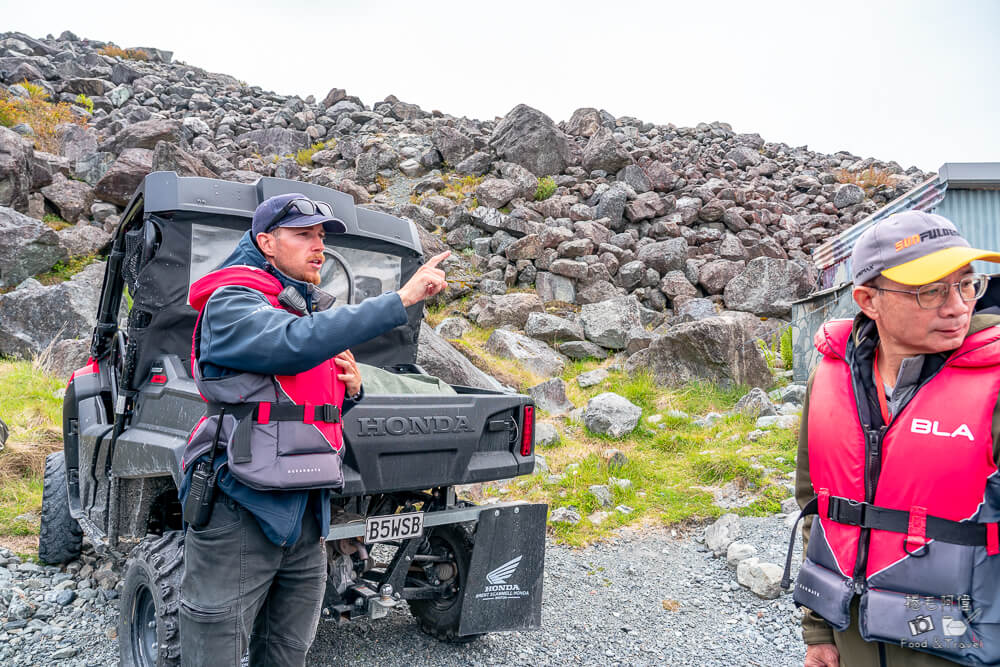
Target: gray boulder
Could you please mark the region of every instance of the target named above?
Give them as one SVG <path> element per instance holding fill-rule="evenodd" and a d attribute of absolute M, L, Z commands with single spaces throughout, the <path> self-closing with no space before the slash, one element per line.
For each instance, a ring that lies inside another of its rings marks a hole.
<path fill-rule="evenodd" d="M 475 197 L 479 203 L 488 207 L 496 208 L 500 208 L 504 206 L 519 193 L 517 185 L 504 179 L 489 178 L 484 180 L 475 190 Z"/>
<path fill-rule="evenodd" d="M 576 290 L 574 282 L 570 279 L 547 271 L 538 271 L 535 283 L 536 291 L 541 300 L 545 302 L 555 301 L 559 301 L 567 303 L 576 303 Z"/>
<path fill-rule="evenodd" d="M 28 196 L 33 178 L 32 150 L 25 144 L 17 133 L 5 127 L 0 126 L 0 206 L 9 207 L 22 211 L 26 211 L 28 206 Z"/>
<path fill-rule="evenodd" d="M 792 301 L 805 296 L 811 291 L 813 280 L 809 272 L 796 262 L 768 257 L 758 257 L 751 260 L 743 271 L 727 283 L 724 292 L 725 306 L 731 310 L 747 311 L 760 316 L 773 317 L 786 317 L 790 315 Z"/>
<path fill-rule="evenodd" d="M 59 243 L 70 257 L 86 255 L 103 251 L 110 243 L 112 236 L 101 227 L 83 222 L 68 228 L 58 231 Z"/>
<path fill-rule="evenodd" d="M 528 316 L 524 329 L 526 335 L 553 344 L 559 341 L 578 341 L 584 339 L 584 329 L 580 323 L 543 312 L 531 312 Z"/>
<path fill-rule="evenodd" d="M 465 318 L 459 317 L 447 317 L 434 328 L 435 332 L 440 336 L 446 339 L 456 339 L 461 337 L 470 330 L 471 325 Z"/>
<path fill-rule="evenodd" d="M 642 262 L 648 267 L 655 269 L 661 276 L 671 271 L 683 271 L 688 257 L 688 242 L 683 238 L 673 238 L 667 240 L 648 244 L 640 248 L 637 254 L 637 259 Z"/>
<path fill-rule="evenodd" d="M 593 433 L 608 435 L 612 437 L 621 437 L 633 431 L 637 426 L 642 410 L 625 398 L 612 392 L 605 392 L 594 397 L 589 400 L 584 412 L 584 426 Z"/>
<path fill-rule="evenodd" d="M 472 139 L 453 127 L 441 125 L 434 128 L 431 137 L 431 143 L 438 151 L 446 162 L 453 167 L 475 151 L 475 145 Z"/>
<path fill-rule="evenodd" d="M 487 389 L 495 391 L 506 391 L 505 387 L 499 382 L 473 365 L 467 358 L 433 330 L 425 321 L 421 326 L 416 362 L 428 372 L 450 384 Z"/>
<path fill-rule="evenodd" d="M 182 122 L 178 121 L 153 118 L 131 124 L 100 146 L 101 150 L 106 150 L 120 154 L 123 150 L 132 148 L 153 150 L 159 141 L 175 142 L 181 142 L 183 138 Z"/>
<path fill-rule="evenodd" d="M 694 298 L 686 301 L 676 309 L 675 314 L 688 320 L 686 321 L 703 319 L 716 316 L 718 313 L 714 303 L 708 299 L 700 298 Z"/>
<path fill-rule="evenodd" d="M 73 123 L 65 123 L 56 127 L 56 138 L 59 148 L 59 154 L 72 162 L 97 151 L 98 146 L 97 133 L 94 129 Z"/>
<path fill-rule="evenodd" d="M 37 284 L 21 288 L 0 296 L 0 355 L 26 359 L 42 353 L 53 341 L 88 337 L 92 332 L 105 266 L 105 262 L 98 262 L 90 265 L 67 281 L 48 287 Z"/>
<path fill-rule="evenodd" d="M 155 144 L 152 160 L 152 171 L 174 171 L 180 176 L 195 176 L 209 178 L 217 178 L 216 174 L 206 167 L 201 159 L 184 150 L 176 144 L 165 141 L 161 141 Z"/>
<path fill-rule="evenodd" d="M 865 191 L 859 186 L 852 183 L 848 183 L 840 186 L 836 191 L 833 198 L 833 203 L 836 208 L 841 209 L 860 203 L 865 200 Z"/>
<path fill-rule="evenodd" d="M 617 140 L 609 129 L 601 127 L 590 139 L 582 151 L 582 167 L 589 172 L 600 170 L 610 173 L 616 173 L 627 165 L 631 163 L 632 159 L 628 152 Z"/>
<path fill-rule="evenodd" d="M 755 556 L 740 561 L 737 567 L 737 580 L 739 584 L 748 588 L 759 597 L 763 599 L 775 599 L 780 596 L 782 590 L 780 585 L 783 574 L 783 568 L 777 564 L 764 562 Z"/>
<path fill-rule="evenodd" d="M 654 339 L 648 347 L 630 356 L 625 363 L 626 371 L 632 373 L 645 368 L 650 370 L 658 383 L 677 387 L 693 380 L 706 380 L 728 386 L 743 384 L 753 386 L 769 386 L 773 381 L 763 353 L 756 343 L 755 329 L 758 323 L 757 318 L 747 315 L 725 314 L 676 325 L 667 329 L 664 334 Z"/>
<path fill-rule="evenodd" d="M 732 410 L 754 418 L 762 416 L 776 415 L 777 411 L 764 390 L 758 387 L 755 387 L 738 401 Z"/>
<path fill-rule="evenodd" d="M 501 357 L 514 360 L 535 374 L 544 377 L 550 377 L 558 375 L 563 371 L 567 359 L 544 343 L 516 332 L 504 329 L 496 329 L 487 340 L 486 347 L 489 352 Z"/>
<path fill-rule="evenodd" d="M 548 422 L 536 422 L 535 427 L 535 442 L 538 447 L 549 447 L 557 445 L 561 443 L 561 437 L 556 427 Z"/>
<path fill-rule="evenodd" d="M 550 515 L 549 520 L 549 524 L 558 524 L 563 523 L 571 525 L 576 525 L 581 521 L 581 517 L 579 513 L 571 508 L 564 507 L 560 507 L 553 510 Z"/>
<path fill-rule="evenodd" d="M 733 161 L 740 169 L 758 165 L 762 160 L 760 153 L 758 151 L 746 146 L 736 146 L 726 154 L 726 158 Z"/>
<path fill-rule="evenodd" d="M 615 298 L 597 303 L 583 305 L 581 309 L 581 319 L 586 339 L 603 347 L 611 349 L 625 349 L 629 333 L 635 327 L 641 328 L 641 306 L 633 296 Z"/>
<path fill-rule="evenodd" d="M 516 196 L 531 201 L 534 197 L 538 188 L 538 178 L 528 170 L 517 164 L 509 162 L 500 162 L 498 166 L 502 177 L 508 181 L 514 183 L 517 188 L 517 192 Z"/>
<path fill-rule="evenodd" d="M 531 312 L 543 312 L 542 300 L 536 295 L 521 293 L 510 294 L 493 296 L 483 296 L 478 299 L 469 310 L 469 316 L 478 326 L 486 327 L 512 326 L 519 329 L 523 329 Z"/>
<path fill-rule="evenodd" d="M 4 421 L 0 417 L 0 449 L 4 446 L 9 436 L 9 430 L 7 426 Z"/>
<path fill-rule="evenodd" d="M 123 151 L 93 189 L 95 197 L 101 200 L 113 203 L 122 207 L 126 206 L 145 176 L 153 170 L 153 151 L 142 148 L 130 148 Z"/>
<path fill-rule="evenodd" d="M 602 120 L 600 112 L 596 109 L 592 108 L 581 108 L 574 111 L 570 119 L 566 122 L 565 127 L 567 133 L 574 136 L 592 137 L 602 126 Z"/>
<path fill-rule="evenodd" d="M 739 518 L 736 514 L 727 513 L 706 528 L 704 532 L 705 545 L 717 556 L 725 555 L 729 546 L 740 536 L 741 530 Z"/>
<path fill-rule="evenodd" d="M 76 159 L 73 165 L 73 176 L 93 186 L 97 184 L 115 162 L 115 155 L 109 152 L 92 152 L 80 157 Z"/>
<path fill-rule="evenodd" d="M 64 176 L 69 176 L 71 172 L 70 166 L 70 161 L 66 158 L 41 151 L 35 150 L 32 156 L 32 181 L 31 190 L 38 190 L 52 183 L 55 174 L 60 173 Z"/>
<path fill-rule="evenodd" d="M 603 368 L 599 368 L 594 370 L 583 373 L 577 376 L 576 381 L 581 388 L 585 388 L 599 384 L 608 378 L 609 374 L 607 370 Z"/>
<path fill-rule="evenodd" d="M 94 197 L 93 188 L 86 183 L 68 179 L 61 173 L 55 173 L 51 183 L 41 189 L 43 197 L 56 207 L 62 219 L 71 223 L 76 223 L 83 217 L 89 214 Z"/>
<path fill-rule="evenodd" d="M 575 406 L 567 399 L 565 382 L 560 378 L 553 378 L 527 389 L 528 393 L 534 400 L 537 407 L 553 415 L 563 414 L 572 410 Z"/>
<path fill-rule="evenodd" d="M 721 294 L 728 282 L 741 273 L 745 266 L 744 262 L 735 262 L 724 259 L 720 259 L 707 262 L 701 266 L 698 272 L 698 284 L 702 286 L 707 294 Z"/>
<path fill-rule="evenodd" d="M 7 207 L 0 207 L 0 287 L 13 287 L 32 275 L 47 271 L 58 262 L 69 257 L 66 251 L 60 244 L 59 237 L 51 228 L 37 220 Z"/>
<path fill-rule="evenodd" d="M 546 114 L 521 103 L 513 109 L 496 125 L 490 140 L 490 146 L 502 160 L 518 164 L 537 176 L 561 174 L 567 166 L 574 162 L 569 138 L 561 132 Z"/>
<path fill-rule="evenodd" d="M 305 131 L 276 127 L 254 130 L 239 135 L 234 139 L 240 147 L 248 147 L 255 144 L 262 155 L 283 155 L 296 152 L 302 149 L 308 148 L 311 144 L 311 139 Z M 155 146 L 155 140 L 152 145 Z"/>
<path fill-rule="evenodd" d="M 558 351 L 563 354 L 572 359 L 605 359 L 608 355 L 607 351 L 601 346 L 591 342 L 582 340 L 580 341 L 569 341 L 562 343 L 557 346 Z"/>

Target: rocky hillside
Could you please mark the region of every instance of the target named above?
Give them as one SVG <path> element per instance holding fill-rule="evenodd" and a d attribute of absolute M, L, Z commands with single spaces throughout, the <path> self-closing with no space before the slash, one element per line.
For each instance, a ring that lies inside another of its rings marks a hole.
<path fill-rule="evenodd" d="M 99 264 L 60 285 L 45 285 L 32 277 L 103 251 L 119 214 L 145 173 L 155 170 L 249 182 L 263 175 L 302 180 L 348 192 L 356 202 L 409 218 L 418 224 L 427 252 L 447 246 L 457 251 L 447 268 L 458 279 L 441 300 L 449 302 L 472 293 L 476 298 L 461 313 L 482 327 L 514 326 L 560 359 L 627 351 L 629 368 L 649 367 L 666 383 L 702 377 L 761 385 L 763 363 L 742 342 L 775 329 L 774 318 L 788 317 L 790 301 L 810 292 L 815 278 L 808 253 L 820 243 L 930 175 L 843 152 L 829 155 L 733 132 L 728 123 L 700 123 L 696 128 L 655 124 L 586 107 L 558 124 L 541 111 L 520 104 L 498 120 L 481 121 L 425 110 L 392 97 L 367 103 L 335 87 L 323 99 L 286 97 L 178 61 L 159 49 L 122 49 L 65 32 L 57 38 L 34 39 L 19 33 L 0 33 L 0 125 L 0 180 L 0 292 L 0 355 L 24 357 L 40 353 L 55 339 L 88 336 L 101 273 Z M 520 339 L 496 343 L 497 350 L 523 350 Z"/>

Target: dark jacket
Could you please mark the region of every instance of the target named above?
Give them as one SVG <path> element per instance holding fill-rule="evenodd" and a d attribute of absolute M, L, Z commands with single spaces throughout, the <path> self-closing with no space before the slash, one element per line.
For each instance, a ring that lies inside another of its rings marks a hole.
<path fill-rule="evenodd" d="M 864 641 L 858 630 L 858 597 L 851 605 L 851 626 L 844 632 L 836 631 L 819 616 L 807 609 L 802 618 L 802 637 L 806 644 L 836 643 L 841 656 L 841 664 L 850 666 L 923 667 L 954 664 L 942 658 L 891 644 Z M 874 353 L 878 343 L 878 333 L 874 322 L 860 313 L 855 320 L 851 338 L 848 343 L 846 359 L 857 384 L 864 394 L 859 401 L 859 419 L 875 429 L 883 425 L 873 378 Z M 801 507 L 816 495 L 809 472 L 808 421 L 813 378 L 810 377 L 802 413 L 797 459 L 796 480 L 796 499 Z M 892 403 L 899 405 L 908 401 L 925 382 L 941 370 L 950 353 L 924 355 L 913 378 L 901 378 L 892 391 Z M 1000 400 L 993 412 L 993 460 L 1000 463 Z M 978 314 L 973 317 L 969 332 L 970 335 L 987 327 L 1000 324 L 1000 317 Z M 814 516 L 803 519 L 803 554 L 805 554 Z"/>
<path fill-rule="evenodd" d="M 210 298 L 202 314 L 199 364 L 204 377 L 219 377 L 238 372 L 249 372 L 273 375 L 293 375 L 309 369 L 351 347 L 362 343 L 406 322 L 406 312 L 398 295 L 391 292 L 360 303 L 312 313 L 313 285 L 287 277 L 266 261 L 247 232 L 234 251 L 218 268 L 245 265 L 267 270 L 285 286 L 294 286 L 305 299 L 310 313 L 301 317 L 273 307 L 262 293 L 240 286 L 222 287 Z M 257 491 L 237 482 L 224 467 L 219 476 L 219 488 L 254 515 L 269 539 L 277 545 L 292 545 L 299 537 L 303 515 L 309 506 L 315 512 L 325 538 L 330 522 L 329 490 L 301 491 Z M 179 492 L 183 504 L 190 482 L 190 473 L 185 477 Z M 214 464 L 217 470 L 226 459 L 224 453 L 216 456 Z M 342 411 L 347 412 L 354 403 L 346 398 Z"/>

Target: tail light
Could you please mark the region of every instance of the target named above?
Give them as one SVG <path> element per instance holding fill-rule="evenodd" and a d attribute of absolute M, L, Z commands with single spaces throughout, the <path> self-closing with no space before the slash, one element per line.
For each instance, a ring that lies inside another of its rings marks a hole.
<path fill-rule="evenodd" d="M 522 456 L 529 456 L 532 454 L 533 442 L 534 411 L 534 406 L 527 404 L 524 408 L 524 418 L 522 430 L 521 453 Z"/>

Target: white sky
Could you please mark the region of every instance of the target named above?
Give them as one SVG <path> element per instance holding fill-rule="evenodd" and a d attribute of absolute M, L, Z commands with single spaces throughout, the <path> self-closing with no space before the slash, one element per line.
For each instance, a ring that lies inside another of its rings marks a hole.
<path fill-rule="evenodd" d="M 522 101 L 541 110 L 557 121 L 567 119 L 577 107 L 590 106 L 652 122 L 688 125 L 715 120 L 728 121 L 737 132 L 758 132 L 766 139 L 832 153 L 838 149 L 934 171 L 945 161 L 1000 161 L 1000 0 L 882 0 L 823 2 L 736 1 L 638 2 L 634 0 L 557 2 L 346 1 L 286 0 L 282 2 L 157 0 L 149 2 L 105 2 L 0 0 L 1 30 L 24 32 L 36 38 L 70 29 L 78 35 L 128 47 L 146 45 L 173 51 L 175 59 L 285 94 L 324 96 L 331 87 L 341 87 L 370 105 L 390 94 L 425 108 L 484 120 L 502 115 Z"/>

